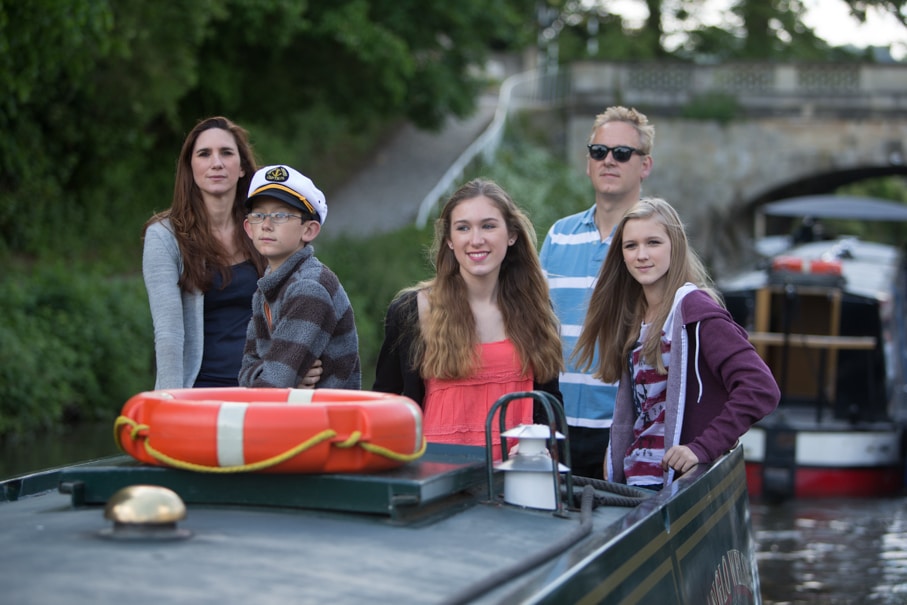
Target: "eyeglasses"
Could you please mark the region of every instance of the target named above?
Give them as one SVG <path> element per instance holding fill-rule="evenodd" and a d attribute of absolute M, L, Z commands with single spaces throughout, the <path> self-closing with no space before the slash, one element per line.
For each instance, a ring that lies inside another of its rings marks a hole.
<path fill-rule="evenodd" d="M 600 161 L 605 159 L 610 151 L 615 161 L 622 163 L 629 161 L 634 153 L 642 156 L 646 154 L 640 150 L 632 147 L 623 145 L 612 147 L 600 144 L 591 144 L 587 146 L 589 152 L 589 156 L 594 160 Z"/>
<path fill-rule="evenodd" d="M 291 218 L 297 218 L 302 219 L 302 216 L 290 214 L 285 212 L 264 213 L 258 212 L 254 212 L 246 215 L 246 218 L 250 224 L 258 224 L 263 223 L 266 218 L 270 218 L 273 224 L 284 224 Z"/>

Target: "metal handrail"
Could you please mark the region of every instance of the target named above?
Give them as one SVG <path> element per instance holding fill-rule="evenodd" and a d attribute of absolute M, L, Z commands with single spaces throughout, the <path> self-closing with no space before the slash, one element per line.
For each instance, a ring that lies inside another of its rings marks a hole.
<path fill-rule="evenodd" d="M 502 461 L 507 461 L 509 457 L 506 440 L 503 435 L 506 431 L 506 414 L 508 405 L 513 401 L 528 398 L 540 404 L 544 411 L 549 429 L 547 440 L 548 450 L 552 460 L 552 474 L 556 515 L 563 516 L 565 512 L 565 500 L 569 506 L 573 491 L 573 477 L 571 467 L 569 432 L 562 404 L 551 393 L 536 390 L 509 393 L 499 398 L 492 406 L 486 416 L 486 465 L 488 496 L 488 501 L 496 501 L 494 486 L 494 446 L 492 436 L 492 425 L 496 413 L 499 421 L 499 437 Z M 557 445 L 558 430 L 564 438 L 564 462 L 567 468 L 565 473 L 566 489 L 562 497 L 560 491 L 560 456 Z"/>
<path fill-rule="evenodd" d="M 534 69 L 507 77 L 501 85 L 494 117 L 489 125 L 462 153 L 420 203 L 415 225 L 419 228 L 425 227 L 436 204 L 447 192 L 451 191 L 455 182 L 461 179 L 466 168 L 480 153 L 486 161 L 492 161 L 502 140 L 505 127 L 514 103 L 514 91 L 519 87 L 528 83 L 538 82 L 547 75 Z"/>

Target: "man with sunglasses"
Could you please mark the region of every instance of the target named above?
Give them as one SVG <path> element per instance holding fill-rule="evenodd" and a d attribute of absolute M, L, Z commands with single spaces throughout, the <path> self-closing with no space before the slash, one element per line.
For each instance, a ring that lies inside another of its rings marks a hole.
<path fill-rule="evenodd" d="M 574 475 L 602 479 L 617 386 L 593 378 L 592 370 L 582 371 L 571 359 L 586 313 L 589 297 L 610 244 L 612 232 L 624 213 L 640 199 L 642 181 L 649 175 L 653 166 L 651 151 L 654 140 L 654 126 L 649 124 L 646 116 L 632 108 L 613 106 L 596 116 L 589 139 L 586 171 L 594 190 L 595 204 L 587 210 L 560 219 L 549 229 L 540 252 L 540 260 L 547 277 L 555 310 L 561 322 L 561 335 L 566 368 L 559 378 L 569 432 L 571 468 Z M 598 367 L 597 355 L 591 367 Z"/>

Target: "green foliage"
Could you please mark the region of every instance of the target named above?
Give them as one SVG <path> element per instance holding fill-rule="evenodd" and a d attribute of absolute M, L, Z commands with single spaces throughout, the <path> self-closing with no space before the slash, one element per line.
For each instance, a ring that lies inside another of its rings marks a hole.
<path fill-rule="evenodd" d="M 588 180 L 551 154 L 547 149 L 525 143 L 512 142 L 502 147 L 493 166 L 487 166 L 481 174 L 498 182 L 524 210 L 532 220 L 537 233 L 539 249 L 551 224 L 561 217 L 584 210 L 591 206 L 594 200 Z"/>
<path fill-rule="evenodd" d="M 62 226 L 67 218 L 68 208 L 53 207 L 53 201 L 58 201 L 63 191 L 62 182 L 71 175 L 77 162 L 77 154 L 67 144 L 73 132 L 72 115 L 65 110 L 65 104 L 73 100 L 98 57 L 109 53 L 110 47 L 105 40 L 111 26 L 112 15 L 105 2 L 95 3 L 90 0 L 17 2 L 2 0 L 0 4 L 0 89 L 5 92 L 0 104 L 0 208 L 0 251 L 23 249 L 31 253 L 28 243 L 40 238 L 44 225 Z M 13 226 L 13 217 L 27 208 L 31 220 Z M 20 193 L 15 199 L 12 192 Z"/>
<path fill-rule="evenodd" d="M 895 176 L 864 180 L 841 188 L 836 192 L 844 195 L 865 196 L 907 203 L 907 184 L 903 177 Z"/>
<path fill-rule="evenodd" d="M 416 0 L 340 0 L 329 3 L 307 3 L 257 0 L 231 3 L 230 18 L 218 23 L 217 30 L 199 49 L 201 72 L 210 75 L 215 85 L 204 84 L 185 100 L 188 107 L 227 112 L 238 119 L 268 119 L 277 124 L 290 115 L 321 106 L 348 118 L 355 127 L 392 116 L 404 116 L 421 127 L 438 128 L 449 113 L 463 117 L 473 110 L 476 93 L 483 82 L 471 69 L 483 63 L 493 44 L 516 48 L 533 40 L 525 34 L 532 17 L 532 0 L 507 0 L 490 3 L 475 0 L 453 3 L 427 3 Z M 224 38 L 243 43 L 224 45 Z M 305 69 L 287 69 L 301 63 Z M 318 132 L 306 133 L 318 139 Z"/>
<path fill-rule="evenodd" d="M 850 220 L 822 220 L 826 232 L 832 235 L 853 235 L 873 241 L 888 243 L 892 245 L 903 245 L 907 238 L 907 225 L 899 222 L 873 222 Z M 836 193 L 843 195 L 874 198 L 907 204 L 907 182 L 901 177 L 892 176 L 865 180 L 839 188 Z"/>
<path fill-rule="evenodd" d="M 6 95 L 0 102 L 0 260 L 20 256 L 43 260 L 67 255 L 79 257 L 112 256 L 119 250 L 133 248 L 145 218 L 169 205 L 175 159 L 186 132 L 202 117 L 224 114 L 246 126 L 253 124 L 273 142 L 274 150 L 306 149 L 301 160 L 312 170 L 343 165 L 328 150 L 361 145 L 380 127 L 404 117 L 423 127 L 438 127 L 449 114 L 465 116 L 473 109 L 476 93 L 484 83 L 477 71 L 493 46 L 514 46 L 533 41 L 531 0 L 466 0 L 455 3 L 426 3 L 413 0 L 338 0 L 330 3 L 289 0 L 196 0 L 192 2 L 130 2 L 110 0 L 0 0 L 0 84 Z"/>
<path fill-rule="evenodd" d="M 430 227 L 420 230 L 412 225 L 393 232 L 364 238 L 340 237 L 322 242 L 316 241 L 316 255 L 336 273 L 350 298 L 355 313 L 357 329 L 360 342 L 360 355 L 363 371 L 363 388 L 370 388 L 374 379 L 374 368 L 383 337 L 383 323 L 388 304 L 399 290 L 432 276 L 432 269 L 427 250 L 431 243 L 432 233 Z"/>
<path fill-rule="evenodd" d="M 17 92 L 0 102 L 0 159 L 0 241 L 4 242 L 0 255 L 21 254 L 47 258 L 94 248 L 98 242 L 124 242 L 122 223 L 111 224 L 110 217 L 135 216 L 136 199 L 156 169 L 172 174 L 173 148 L 166 163 L 148 159 L 158 135 L 179 115 L 177 101 L 195 82 L 197 75 L 190 45 L 201 38 L 204 25 L 216 11 L 217 4 L 208 0 L 186 4 L 117 2 L 98 0 L 8 2 L 0 0 L 0 60 L 4 89 Z M 13 220 L 25 213 L 29 221 Z"/>
<path fill-rule="evenodd" d="M 15 271 L 0 283 L 0 305 L 5 311 L 0 322 L 0 433 L 26 432 L 55 427 L 67 420 L 112 419 L 126 399 L 136 392 L 150 388 L 153 383 L 151 370 L 153 350 L 149 310 L 141 278 L 112 278 L 94 274 L 82 267 L 76 269 L 55 265 L 28 272 Z"/>
<path fill-rule="evenodd" d="M 558 29 L 559 60 L 563 63 L 592 58 L 611 61 L 655 60 L 670 57 L 675 59 L 710 62 L 740 60 L 829 61 L 845 61 L 872 60 L 872 56 L 843 47 L 832 48 L 801 20 L 805 9 L 803 0 L 734 0 L 723 10 L 721 23 L 708 26 L 703 19 L 702 0 L 678 0 L 670 3 L 659 0 L 645 0 L 649 15 L 641 23 L 625 22 L 621 15 L 608 13 L 609 3 L 563 1 L 560 17 L 554 29 Z M 905 22 L 905 0 L 842 0 L 851 5 L 853 14 L 865 21 L 867 4 L 888 12 Z"/>
<path fill-rule="evenodd" d="M 642 61 L 660 58 L 668 55 L 660 41 L 660 30 L 649 25 L 636 29 L 629 27 L 621 16 L 605 12 L 601 5 L 593 6 L 591 10 L 581 3 L 568 3 L 561 16 L 562 28 L 557 35 L 558 59 L 561 64 L 584 60 L 625 61 Z"/>
<path fill-rule="evenodd" d="M 694 97 L 682 108 L 681 113 L 682 117 L 689 119 L 716 121 L 724 125 L 731 123 L 744 113 L 736 96 L 727 93 L 713 92 Z"/>
<path fill-rule="evenodd" d="M 325 191 L 333 190 L 345 184 L 351 171 L 366 163 L 379 143 L 400 124 L 396 120 L 390 123 L 378 122 L 354 128 L 347 117 L 333 112 L 329 107 L 318 106 L 306 112 L 289 115 L 279 124 L 265 122 L 247 121 L 244 125 L 250 132 L 255 153 L 262 165 L 285 163 L 299 167 L 305 173 L 317 174 L 318 185 Z"/>

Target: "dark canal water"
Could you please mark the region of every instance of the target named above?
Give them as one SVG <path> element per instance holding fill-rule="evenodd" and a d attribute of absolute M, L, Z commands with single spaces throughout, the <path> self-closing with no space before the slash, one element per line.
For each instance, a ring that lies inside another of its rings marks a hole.
<path fill-rule="evenodd" d="M 894 498 L 866 499 L 793 500 L 779 504 L 751 503 L 751 509 L 758 550 L 758 561 L 764 605 L 856 605 L 863 604 L 896 605 L 907 604 L 907 495 Z"/>
<path fill-rule="evenodd" d="M 900 497 L 880 499 L 799 500 L 775 504 L 755 502 L 751 505 L 764 605 L 907 605 L 907 493 Z M 0 443 L 0 477 L 7 477 L 68 462 L 100 457 L 118 453 L 113 441 L 111 425 L 79 427 L 76 431 L 17 442 Z"/>

